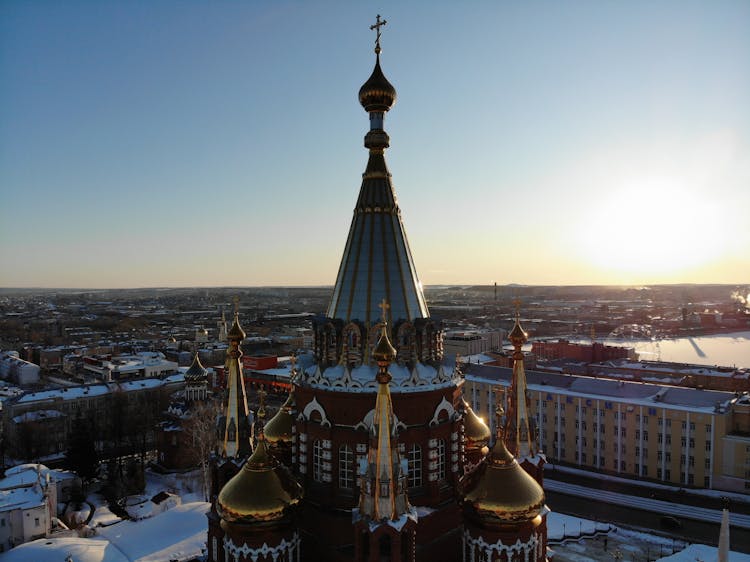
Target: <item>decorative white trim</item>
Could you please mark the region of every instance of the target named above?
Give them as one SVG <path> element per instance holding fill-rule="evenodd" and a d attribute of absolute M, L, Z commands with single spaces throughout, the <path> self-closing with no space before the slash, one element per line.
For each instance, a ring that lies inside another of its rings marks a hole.
<path fill-rule="evenodd" d="M 327 415 L 321 404 L 318 402 L 316 397 L 313 397 L 313 400 L 308 403 L 305 407 L 302 413 L 304 417 L 309 422 L 312 412 L 316 411 L 320 414 L 321 418 L 320 425 L 326 427 L 330 427 L 331 425 L 330 421 L 328 420 Z"/>
<path fill-rule="evenodd" d="M 435 410 L 432 418 L 428 425 L 433 426 L 439 424 L 438 418 L 442 411 L 447 411 L 449 419 L 455 414 L 455 409 L 451 403 L 447 401 L 445 397 L 443 396 L 441 401 L 438 405 Z"/>
<path fill-rule="evenodd" d="M 232 557 L 232 561 L 238 561 L 241 555 L 252 562 L 257 562 L 261 556 L 265 558 L 270 555 L 275 562 L 299 562 L 300 558 L 300 546 L 301 542 L 297 531 L 295 531 L 291 540 L 282 539 L 278 545 L 271 547 L 265 542 L 260 548 L 251 548 L 245 542 L 240 546 L 235 544 L 230 537 L 224 536 L 224 547 L 226 555 Z"/>
<path fill-rule="evenodd" d="M 481 562 L 492 559 L 492 553 L 496 552 L 499 557 L 503 552 L 508 560 L 513 559 L 514 553 L 523 554 L 523 562 L 533 562 L 539 558 L 542 542 L 536 532 L 532 533 L 527 542 L 523 543 L 518 539 L 513 545 L 506 545 L 500 540 L 493 544 L 487 543 L 482 536 L 474 537 L 465 529 L 464 536 L 464 560 L 467 562 Z M 467 558 L 467 548 L 470 549 Z"/>
<path fill-rule="evenodd" d="M 375 412 L 375 409 L 373 408 L 366 414 L 361 421 L 357 423 L 354 427 L 355 430 L 370 430 L 373 424 Z M 393 426 L 396 430 L 407 429 L 406 425 L 398 419 L 397 415 L 394 412 L 393 417 Z"/>

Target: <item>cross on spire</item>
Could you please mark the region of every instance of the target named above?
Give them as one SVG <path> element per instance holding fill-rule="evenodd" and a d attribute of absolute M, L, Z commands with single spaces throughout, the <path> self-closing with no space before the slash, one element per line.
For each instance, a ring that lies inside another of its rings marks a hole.
<path fill-rule="evenodd" d="M 236 296 L 233 298 L 234 308 L 234 315 L 237 316 L 238 316 L 239 310 L 239 304 L 240 300 L 238 296 Z"/>
<path fill-rule="evenodd" d="M 515 307 L 516 317 L 518 318 L 520 315 L 520 307 L 522 303 L 522 301 L 518 298 L 517 298 L 513 300 L 513 303 Z"/>
<path fill-rule="evenodd" d="M 381 315 L 382 321 L 385 324 L 387 321 L 387 312 L 390 307 L 390 306 L 385 298 L 383 298 L 383 299 L 378 306 L 381 310 L 382 311 Z"/>
<path fill-rule="evenodd" d="M 376 40 L 375 53 L 378 54 L 381 52 L 380 41 L 381 31 L 381 27 L 387 24 L 387 20 L 381 20 L 381 16 L 378 14 L 376 18 L 376 23 L 370 26 L 370 30 L 376 30 Z"/>

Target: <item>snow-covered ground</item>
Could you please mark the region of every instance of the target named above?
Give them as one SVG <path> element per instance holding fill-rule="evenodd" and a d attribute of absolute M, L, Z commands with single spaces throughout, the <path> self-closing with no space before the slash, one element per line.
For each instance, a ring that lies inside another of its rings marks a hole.
<path fill-rule="evenodd" d="M 662 558 L 658 562 L 694 562 L 698 561 L 707 562 L 711 562 L 717 560 L 718 552 L 717 548 L 704 545 L 699 545 L 695 544 L 689 546 L 684 550 L 673 555 Z M 734 552 L 730 552 L 729 557 L 729 562 L 750 562 L 750 555 Z"/>

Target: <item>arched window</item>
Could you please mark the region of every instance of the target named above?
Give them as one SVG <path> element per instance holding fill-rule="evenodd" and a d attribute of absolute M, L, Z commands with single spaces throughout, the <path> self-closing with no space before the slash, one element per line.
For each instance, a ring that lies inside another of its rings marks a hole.
<path fill-rule="evenodd" d="M 313 464 L 313 479 L 317 482 L 323 482 L 323 449 L 322 444 L 320 440 L 315 440 L 313 444 L 313 456 L 312 460 Z"/>
<path fill-rule="evenodd" d="M 354 483 L 354 454 L 352 448 L 347 445 L 341 445 L 339 448 L 339 488 L 351 488 Z"/>
<path fill-rule="evenodd" d="M 446 476 L 446 468 L 445 441 L 442 439 L 437 439 L 437 454 L 438 478 L 440 480 L 445 480 Z"/>
<path fill-rule="evenodd" d="M 412 444 L 407 452 L 408 470 L 408 479 L 409 487 L 412 488 L 417 487 L 422 485 L 422 454 L 421 447 L 417 444 Z"/>

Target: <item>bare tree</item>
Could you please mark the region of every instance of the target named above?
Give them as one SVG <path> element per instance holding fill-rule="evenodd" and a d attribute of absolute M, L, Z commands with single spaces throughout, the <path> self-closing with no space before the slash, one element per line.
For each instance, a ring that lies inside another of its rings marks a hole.
<path fill-rule="evenodd" d="M 209 501 L 210 484 L 209 479 L 209 455 L 216 448 L 217 442 L 216 424 L 217 414 L 217 403 L 214 399 L 205 401 L 195 401 L 190 406 L 189 418 L 183 424 L 186 440 L 186 444 L 201 471 L 203 494 L 205 501 Z"/>

